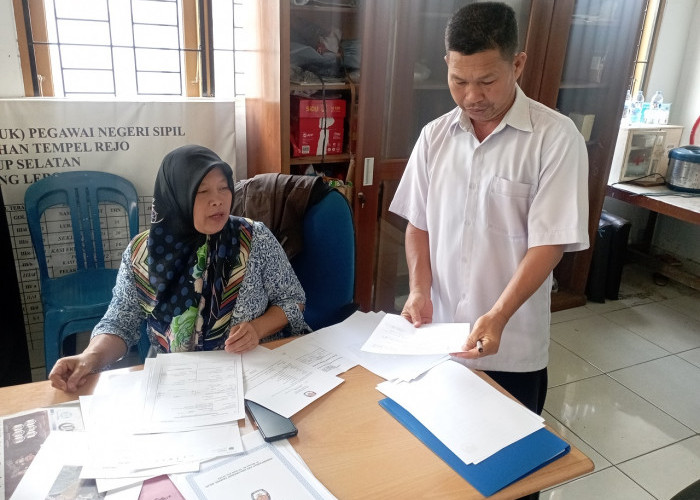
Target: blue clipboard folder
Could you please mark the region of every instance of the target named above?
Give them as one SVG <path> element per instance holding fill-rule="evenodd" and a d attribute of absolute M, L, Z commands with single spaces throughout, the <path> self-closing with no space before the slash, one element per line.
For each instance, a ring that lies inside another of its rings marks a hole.
<path fill-rule="evenodd" d="M 483 495 L 487 497 L 564 455 L 570 451 L 569 444 L 545 428 L 539 430 L 504 448 L 477 464 L 466 464 L 411 414 L 392 399 L 384 398 L 378 403 L 476 489 Z"/>

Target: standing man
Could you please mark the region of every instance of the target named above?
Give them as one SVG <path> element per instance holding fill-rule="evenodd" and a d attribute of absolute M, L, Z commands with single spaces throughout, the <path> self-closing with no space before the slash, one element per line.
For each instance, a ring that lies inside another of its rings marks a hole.
<path fill-rule="evenodd" d="M 483 370 L 532 411 L 541 414 L 546 394 L 552 272 L 564 253 L 588 248 L 587 151 L 582 137 L 570 119 L 527 97 L 516 83 L 524 68 L 527 54 L 518 51 L 517 23 L 513 9 L 502 3 L 473 3 L 456 12 L 447 24 L 445 39 L 449 91 L 458 107 L 423 127 L 389 210 L 409 220 L 406 232 L 406 251 L 411 291 L 401 314 L 416 326 L 432 322 L 470 322 L 472 329 L 466 336 L 463 353 L 455 355 L 470 368 Z"/>

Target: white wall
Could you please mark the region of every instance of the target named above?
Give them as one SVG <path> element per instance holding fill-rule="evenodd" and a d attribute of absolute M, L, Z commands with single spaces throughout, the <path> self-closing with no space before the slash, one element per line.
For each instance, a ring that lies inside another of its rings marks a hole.
<path fill-rule="evenodd" d="M 700 19 L 700 0 L 669 0 L 666 4 L 663 14 L 656 51 L 648 78 L 647 93 L 649 97 L 657 90 L 662 90 L 665 102 L 672 103 L 670 123 L 685 125 L 682 143 L 687 145 L 692 125 L 700 113 L 700 78 L 700 31 L 696 28 Z"/>
<path fill-rule="evenodd" d="M 652 95 L 655 90 L 663 90 L 665 101 L 672 103 L 669 123 L 683 125 L 684 129 L 681 141 L 683 145 L 689 144 L 690 130 L 700 114 L 700 41 L 700 0 L 668 0 L 663 14 L 657 47 L 648 79 L 647 93 Z M 700 264 L 700 226 L 659 215 L 652 244 L 657 252 L 662 253 L 666 252 L 696 264 Z M 635 242 L 639 241 L 645 228 L 648 211 L 616 200 L 607 199 L 604 208 L 629 220 L 632 225 L 631 241 Z M 700 144 L 700 130 L 695 135 L 695 144 Z"/>
<path fill-rule="evenodd" d="M 0 0 L 0 69 L 0 97 L 19 97 L 24 96 L 24 92 L 18 48 L 14 14 L 11 0 Z"/>
<path fill-rule="evenodd" d="M 666 4 L 672 4 L 674 9 L 678 8 L 679 4 L 686 3 L 692 4 L 686 13 L 689 22 L 688 37 L 684 48 L 676 95 L 678 106 L 672 106 L 671 118 L 677 123 L 684 125 L 683 144 L 689 144 L 690 131 L 694 123 L 700 116 L 700 29 L 700 0 L 671 0 Z M 696 263 L 700 263 L 700 226 L 681 222 L 664 217 L 658 223 L 653 244 L 679 256 L 685 257 Z M 700 130 L 697 130 L 694 139 L 695 144 L 700 144 Z"/>
<path fill-rule="evenodd" d="M 690 18 L 688 36 L 683 54 L 682 69 L 678 82 L 677 93 L 679 105 L 672 108 L 672 116 L 677 123 L 685 125 L 684 141 L 687 145 L 691 128 L 700 115 L 700 28 L 700 0 L 685 0 L 694 5 L 694 8 L 687 10 L 688 18 Z M 695 144 L 700 144 L 700 129 L 695 136 Z M 675 5 L 680 0 L 673 0 L 668 2 Z"/>

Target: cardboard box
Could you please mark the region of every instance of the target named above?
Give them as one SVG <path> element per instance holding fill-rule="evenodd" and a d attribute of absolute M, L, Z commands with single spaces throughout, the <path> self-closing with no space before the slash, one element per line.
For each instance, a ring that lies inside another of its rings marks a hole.
<path fill-rule="evenodd" d="M 344 127 L 344 118 L 346 114 L 346 103 L 345 99 L 332 98 L 322 99 L 312 99 L 295 96 L 291 96 L 291 121 L 290 130 L 292 149 L 292 156 L 296 157 L 305 156 L 315 156 L 339 154 L 343 153 Z"/>

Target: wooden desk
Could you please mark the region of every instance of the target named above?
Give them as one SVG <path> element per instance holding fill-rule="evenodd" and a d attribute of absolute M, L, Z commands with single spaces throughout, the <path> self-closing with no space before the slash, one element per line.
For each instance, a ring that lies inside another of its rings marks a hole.
<path fill-rule="evenodd" d="M 651 186 L 647 187 L 630 184 L 618 184 L 606 187 L 606 195 L 612 198 L 650 210 L 641 244 L 634 248 L 630 248 L 634 257 L 650 268 L 666 276 L 700 291 L 700 277 L 688 273 L 679 268 L 651 257 L 650 253 L 653 235 L 659 213 L 683 221 L 700 225 L 700 196 L 686 196 L 681 192 L 672 190 L 666 186 Z"/>
<path fill-rule="evenodd" d="M 374 388 L 383 379 L 358 366 L 341 375 L 344 383 L 295 415 L 293 419 L 300 433 L 290 441 L 317 478 L 339 499 L 370 498 L 445 498 L 478 499 L 483 497 L 388 413 L 376 403 L 384 396 Z M 593 470 L 593 462 L 572 445 L 570 453 L 494 495 L 493 499 L 512 499 L 555 485 Z M 77 399 L 78 394 L 70 395 L 53 389 L 48 381 L 0 388 L 0 414 L 7 414 Z M 80 395 L 89 394 L 93 391 L 99 375 L 95 375 L 80 391 Z"/>
<path fill-rule="evenodd" d="M 655 213 L 660 213 L 681 220 L 695 224 L 700 224 L 700 196 L 690 197 L 684 197 L 682 192 L 674 191 L 665 186 L 654 186 L 646 187 L 629 184 L 617 184 L 613 186 L 609 185 L 606 188 L 606 195 L 612 198 L 620 200 L 630 204 L 645 208 Z"/>

